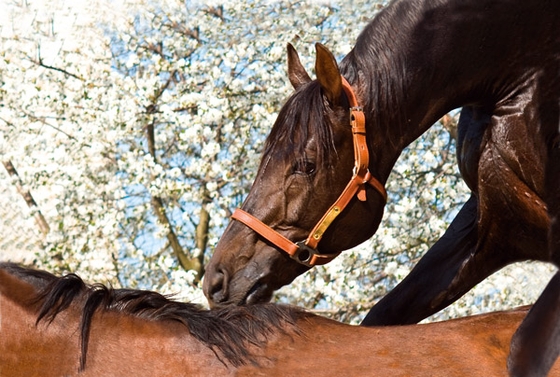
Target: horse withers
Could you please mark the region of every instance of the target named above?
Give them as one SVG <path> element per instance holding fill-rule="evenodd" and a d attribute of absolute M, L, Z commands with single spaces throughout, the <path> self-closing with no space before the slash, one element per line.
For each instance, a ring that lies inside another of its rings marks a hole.
<path fill-rule="evenodd" d="M 466 376 L 505 376 L 507 355 L 511 336 L 527 312 L 525 308 L 430 324 L 372 328 L 346 325 L 290 307 L 267 304 L 224 308 L 217 310 L 204 310 L 195 305 L 173 301 L 155 292 L 125 289 L 110 289 L 99 284 L 87 285 L 76 275 L 70 274 L 60 278 L 46 272 L 27 269 L 11 264 L 0 264 L 0 373 L 1 377 L 100 376 L 311 376 Z M 553 369 L 553 376 L 560 376 L 560 365 Z"/>

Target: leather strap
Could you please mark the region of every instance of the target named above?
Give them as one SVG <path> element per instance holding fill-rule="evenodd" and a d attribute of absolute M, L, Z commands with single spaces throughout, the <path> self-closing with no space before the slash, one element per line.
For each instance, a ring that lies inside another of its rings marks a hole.
<path fill-rule="evenodd" d="M 350 106 L 350 124 L 352 129 L 355 161 L 354 174 L 350 181 L 339 197 L 317 224 L 312 231 L 305 244 L 311 248 L 316 249 L 324 233 L 330 225 L 345 208 L 355 194 L 361 202 L 367 200 L 365 184 L 370 183 L 382 196 L 386 203 L 387 195 L 384 186 L 376 179 L 371 175 L 368 169 L 369 161 L 369 156 L 366 137 L 365 115 L 362 108 L 358 106 L 355 94 L 352 88 L 345 78 L 341 76 L 343 88 L 348 98 Z"/>
<path fill-rule="evenodd" d="M 243 223 L 273 244 L 283 250 L 290 255 L 295 255 L 298 248 L 297 245 L 267 225 L 248 213 L 240 209 L 236 209 L 231 217 Z"/>
<path fill-rule="evenodd" d="M 310 249 L 302 242 L 294 243 L 267 225 L 248 213 L 240 209 L 236 209 L 231 218 L 241 222 L 256 232 L 270 242 L 288 254 L 294 260 L 309 267 L 313 267 L 315 265 L 322 265 L 328 263 L 339 254 L 319 254 L 316 249 Z"/>

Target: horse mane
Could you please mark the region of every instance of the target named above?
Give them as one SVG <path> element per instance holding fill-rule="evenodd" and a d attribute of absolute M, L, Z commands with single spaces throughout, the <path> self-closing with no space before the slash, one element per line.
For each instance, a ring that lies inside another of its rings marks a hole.
<path fill-rule="evenodd" d="M 10 274 L 25 282 L 30 284 L 37 288 L 40 288 L 45 286 L 52 281 L 56 279 L 56 276 L 48 272 L 42 270 L 38 270 L 29 268 L 25 268 L 15 263 L 9 262 L 0 262 L 0 269 L 4 270 Z"/>
<path fill-rule="evenodd" d="M 228 307 L 214 310 L 207 310 L 196 304 L 179 302 L 153 291 L 126 289 L 114 289 L 101 284 L 88 285 L 78 276 L 72 273 L 61 277 L 57 277 L 47 272 L 24 268 L 14 265 L 0 264 L 0 268 L 6 269 L 12 274 L 40 289 L 33 304 L 40 306 L 37 322 L 46 321 L 49 325 L 58 314 L 65 310 L 73 303 L 82 303 L 82 314 L 80 326 L 80 371 L 85 369 L 91 323 L 94 313 L 101 310 L 120 313 L 152 321 L 176 321 L 185 326 L 193 337 L 212 350 L 221 362 L 226 364 L 220 357 L 220 353 L 232 366 L 240 366 L 250 362 L 256 364 L 249 350 L 250 345 L 263 346 L 269 336 L 275 333 L 298 333 L 297 320 L 310 315 L 302 310 L 293 307 L 270 304 Z"/>
<path fill-rule="evenodd" d="M 408 118 L 404 104 L 409 100 L 406 89 L 410 84 L 407 80 L 406 64 L 410 64 L 406 53 L 409 48 L 418 48 L 410 45 L 409 39 L 417 22 L 422 16 L 422 5 L 416 1 L 392 2 L 381 10 L 360 33 L 352 50 L 344 57 L 339 66 L 341 73 L 351 84 L 356 86 L 358 98 L 365 98 L 364 102 L 360 104 L 369 110 L 366 116 L 366 123 L 375 125 L 375 129 L 368 128 L 368 140 L 374 145 L 381 143 L 390 143 L 393 148 L 401 144 L 401 140 L 393 140 L 393 134 L 400 134 L 407 131 L 393 132 L 392 128 L 402 126 Z M 421 60 L 423 51 L 419 51 L 416 55 Z M 374 147 L 371 152 L 374 156 L 376 152 Z M 434 7 L 437 2 L 433 1 Z"/>

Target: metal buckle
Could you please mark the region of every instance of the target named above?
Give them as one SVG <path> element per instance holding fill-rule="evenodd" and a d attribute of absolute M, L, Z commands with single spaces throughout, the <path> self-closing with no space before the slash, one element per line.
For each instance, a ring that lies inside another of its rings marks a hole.
<path fill-rule="evenodd" d="M 297 252 L 289 256 L 299 263 L 304 265 L 308 267 L 312 267 L 314 266 L 311 262 L 313 256 L 318 254 L 317 250 L 310 247 L 304 241 L 295 242 L 298 247 Z"/>

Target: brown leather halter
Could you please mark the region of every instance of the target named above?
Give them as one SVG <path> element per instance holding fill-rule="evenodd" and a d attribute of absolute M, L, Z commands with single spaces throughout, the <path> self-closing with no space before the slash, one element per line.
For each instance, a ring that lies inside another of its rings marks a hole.
<path fill-rule="evenodd" d="M 369 157 L 366 136 L 365 118 L 362 107 L 358 106 L 356 98 L 352 88 L 343 76 L 342 84 L 350 105 L 350 124 L 352 129 L 355 159 L 355 164 L 352 178 L 337 200 L 327 211 L 315 226 L 306 240 L 294 243 L 250 214 L 240 209 L 234 211 L 232 218 L 243 223 L 280 249 L 286 252 L 291 258 L 308 267 L 325 264 L 334 259 L 340 253 L 332 254 L 319 254 L 317 246 L 326 230 L 335 219 L 345 208 L 355 194 L 361 202 L 366 200 L 366 191 L 365 184 L 368 183 L 379 192 L 386 203 L 387 195 L 384 185 L 371 175 L 368 169 Z"/>

